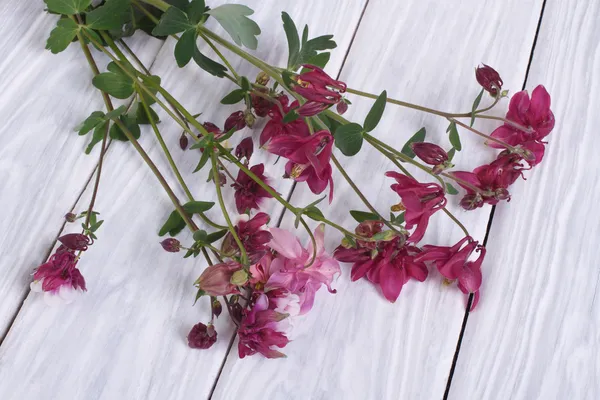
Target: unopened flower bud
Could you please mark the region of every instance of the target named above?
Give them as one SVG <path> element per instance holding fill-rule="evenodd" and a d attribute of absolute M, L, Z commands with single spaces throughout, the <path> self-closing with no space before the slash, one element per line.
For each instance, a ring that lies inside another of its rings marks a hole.
<path fill-rule="evenodd" d="M 250 110 L 246 110 L 244 113 L 244 121 L 247 126 L 251 128 L 252 128 L 256 120 L 256 118 Z"/>
<path fill-rule="evenodd" d="M 484 203 L 482 198 L 481 195 L 477 194 L 467 194 L 461 199 L 460 204 L 463 209 L 468 210 L 473 210 L 482 207 Z"/>
<path fill-rule="evenodd" d="M 309 117 L 314 116 L 327 109 L 330 105 L 325 103 L 321 103 L 313 101 L 308 101 L 300 107 L 301 108 L 296 109 L 297 114 L 303 117 Z"/>
<path fill-rule="evenodd" d="M 268 74 L 266 72 L 262 71 L 258 73 L 256 79 L 256 83 L 261 85 L 266 86 L 269 82 L 270 78 Z"/>
<path fill-rule="evenodd" d="M 225 122 L 224 127 L 225 132 L 229 132 L 232 129 L 239 130 L 243 129 L 246 125 L 245 117 L 243 111 L 238 111 L 233 113 L 227 118 Z"/>
<path fill-rule="evenodd" d="M 427 164 L 436 166 L 442 164 L 448 160 L 448 155 L 446 151 L 439 146 L 435 144 L 426 142 L 413 142 L 410 146 L 413 151 L 417 157 Z"/>
<path fill-rule="evenodd" d="M 58 241 L 62 243 L 66 247 L 72 250 L 85 251 L 90 243 L 89 237 L 83 234 L 72 233 L 70 234 L 64 235 L 58 238 Z"/>
<path fill-rule="evenodd" d="M 205 269 L 196 282 L 199 289 L 201 289 L 211 296 L 219 296 L 234 293 L 238 291 L 235 285 L 230 282 L 234 273 L 242 267 L 239 264 L 234 262 L 229 262 L 227 263 L 222 263 L 210 266 Z"/>
<path fill-rule="evenodd" d="M 233 319 L 239 323 L 242 320 L 243 316 L 243 310 L 242 306 L 238 303 L 236 303 L 231 306 L 231 315 Z"/>
<path fill-rule="evenodd" d="M 338 102 L 336 106 L 336 110 L 339 115 L 343 115 L 348 109 L 348 103 L 347 103 L 343 100 L 339 102 Z"/>
<path fill-rule="evenodd" d="M 488 92 L 494 97 L 496 97 L 501 89 L 503 84 L 503 82 L 499 74 L 491 67 L 484 64 L 481 66 L 476 68 L 476 78 L 478 83 Z"/>
<path fill-rule="evenodd" d="M 181 244 L 180 244 L 179 240 L 178 240 L 174 238 L 168 238 L 160 242 L 160 243 L 164 250 L 168 252 L 179 252 L 181 248 Z"/>
<path fill-rule="evenodd" d="M 188 343 L 189 347 L 199 349 L 208 349 L 216 342 L 217 338 L 217 334 L 211 323 L 208 327 L 202 323 L 198 323 L 193 327 L 188 335 Z"/>
<path fill-rule="evenodd" d="M 234 272 L 231 278 L 230 282 L 235 285 L 237 286 L 241 286 L 245 284 L 248 280 L 249 276 L 247 272 L 245 270 L 241 269 L 235 272 Z"/>
<path fill-rule="evenodd" d="M 186 134 L 185 133 L 180 136 L 179 142 L 180 148 L 185 151 L 188 145 L 188 138 Z"/>
<path fill-rule="evenodd" d="M 240 142 L 235 149 L 235 156 L 239 159 L 245 158 L 249 161 L 251 156 L 253 153 L 253 142 L 252 137 L 247 137 Z"/>
<path fill-rule="evenodd" d="M 222 312 L 222 306 L 219 300 L 218 300 L 214 297 L 213 296 L 211 303 L 212 314 L 216 317 L 218 318 Z"/>
<path fill-rule="evenodd" d="M 510 194 L 508 190 L 504 188 L 497 188 L 494 193 L 494 197 L 498 200 L 510 200 Z"/>
<path fill-rule="evenodd" d="M 70 223 L 74 222 L 77 218 L 77 215 L 73 213 L 67 213 L 64 217 L 66 221 Z"/>

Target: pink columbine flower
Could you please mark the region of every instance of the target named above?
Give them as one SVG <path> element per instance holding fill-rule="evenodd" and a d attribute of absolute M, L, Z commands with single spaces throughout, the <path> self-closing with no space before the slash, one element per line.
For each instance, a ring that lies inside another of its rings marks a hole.
<path fill-rule="evenodd" d="M 247 214 L 239 216 L 238 221 L 235 227 L 235 230 L 244 247 L 249 258 L 251 264 L 257 263 L 269 250 L 268 244 L 272 239 L 272 235 L 269 231 L 266 224 L 269 222 L 270 218 L 267 213 L 259 212 L 251 220 Z M 227 233 L 223 241 L 221 248 L 222 252 L 230 256 L 239 253 L 239 248 L 231 233 Z"/>
<path fill-rule="evenodd" d="M 213 324 L 206 325 L 202 323 L 197 323 L 199 324 L 194 325 L 188 335 L 188 344 L 190 348 L 201 349 L 207 349 L 211 347 L 216 342 L 217 338 L 217 333 L 214 328 Z"/>
<path fill-rule="evenodd" d="M 239 159 L 245 158 L 248 163 L 253 153 L 253 142 L 252 137 L 248 137 L 244 139 L 236 146 L 235 151 L 235 156 Z"/>
<path fill-rule="evenodd" d="M 414 243 L 420 242 L 424 235 L 431 215 L 445 206 L 446 202 L 444 191 L 440 185 L 433 183 L 421 183 L 410 177 L 396 172 L 390 171 L 384 175 L 394 178 L 397 183 L 390 186 L 401 198 L 402 203 L 406 209 L 405 216 L 405 223 L 406 229 L 411 229 L 415 226 L 417 227 L 407 240 Z"/>
<path fill-rule="evenodd" d="M 551 99 L 544 86 L 538 85 L 533 91 L 530 99 L 527 91 L 521 91 L 515 94 L 511 99 L 509 106 L 509 110 L 506 115 L 507 119 L 530 129 L 532 132 L 525 132 L 511 125 L 505 123 L 494 131 L 491 136 L 513 146 L 519 145 L 531 141 L 535 141 L 539 143 L 551 132 L 554 127 L 555 121 L 554 115 L 550 109 Z M 489 141 L 488 145 L 495 148 L 504 148 L 500 144 Z"/>
<path fill-rule="evenodd" d="M 480 207 L 485 203 L 492 205 L 496 204 L 502 200 L 510 201 L 510 194 L 507 189 L 518 177 L 521 174 L 522 166 L 519 162 L 519 157 L 514 158 L 502 157 L 491 163 L 475 168 L 473 172 L 459 171 L 451 172 L 451 174 L 462 181 L 457 183 L 466 190 L 467 194 L 461 201 L 461 206 L 467 210 L 471 210 Z M 480 189 L 476 192 L 474 188 Z"/>
<path fill-rule="evenodd" d="M 267 147 L 268 151 L 288 159 L 286 166 L 286 175 L 299 182 L 306 181 L 311 191 L 316 194 L 323 192 L 329 183 L 329 199 L 331 203 L 333 196 L 333 188 L 332 169 L 330 164 L 333 142 L 333 137 L 327 130 L 322 130 L 317 132 L 311 136 L 306 137 L 290 136 L 280 136 L 271 140 Z"/>
<path fill-rule="evenodd" d="M 265 283 L 265 291 L 281 288 L 299 296 L 300 314 L 306 314 L 313 306 L 315 294 L 324 284 L 331 293 L 337 293 L 331 286 L 335 275 L 340 273 L 339 263 L 324 250 L 324 225 L 320 224 L 314 232 L 316 247 L 316 258 L 310 265 L 313 254 L 313 245 L 311 240 L 306 248 L 302 247 L 299 241 L 291 232 L 278 228 L 270 228 L 273 238 L 269 245 L 276 253 L 274 258 L 266 260 L 264 264 L 258 267 Z M 256 267 L 250 271 L 253 275 L 258 272 Z"/>
<path fill-rule="evenodd" d="M 286 356 L 281 352 L 273 348 L 275 347 L 284 348 L 290 341 L 283 332 L 286 326 L 281 323 L 288 315 L 276 311 L 270 308 L 270 304 L 268 296 L 261 293 L 256 298 L 254 303 L 249 310 L 244 311 L 238 331 L 239 342 L 238 343 L 238 353 L 241 358 L 259 353 L 268 358 L 280 358 Z"/>
<path fill-rule="evenodd" d="M 346 92 L 346 83 L 335 80 L 329 76 L 320 68 L 313 65 L 306 64 L 302 66 L 310 71 L 297 75 L 296 82 L 292 88 L 294 91 L 310 101 L 329 105 L 337 103 L 341 100 L 341 93 Z"/>
<path fill-rule="evenodd" d="M 78 259 L 73 250 L 61 245 L 47 262 L 38 267 L 33 274 L 33 281 L 30 285 L 32 291 L 37 292 L 44 293 L 44 299 L 47 304 L 54 305 L 64 303 L 68 304 L 75 300 L 77 296 L 83 293 L 86 289 L 85 280 L 80 271 L 76 267 Z"/>
<path fill-rule="evenodd" d="M 274 105 L 271 108 L 268 113 L 269 119 L 260 136 L 259 143 L 262 148 L 269 140 L 282 136 L 293 136 L 306 137 L 310 135 L 309 129 L 304 119 L 297 119 L 291 122 L 285 123 L 283 121 L 284 115 L 287 114 L 290 110 L 298 107 L 299 103 L 295 100 L 292 104 L 288 104 L 289 100 L 286 95 L 282 95 L 277 98 L 284 113 L 283 115 L 278 106 Z"/>
<path fill-rule="evenodd" d="M 230 262 L 220 263 L 207 267 L 202 273 L 196 282 L 198 288 L 202 290 L 207 294 L 211 296 L 219 296 L 231 294 L 239 292 L 238 288 L 230 282 L 234 273 L 242 269 L 242 267 L 238 262 L 228 261 Z"/>
<path fill-rule="evenodd" d="M 251 209 L 259 209 L 264 198 L 272 198 L 272 195 L 250 177 L 242 170 L 240 168 L 236 181 L 231 185 L 235 190 L 234 196 L 238 213 L 242 214 Z M 270 180 L 264 175 L 264 166 L 263 163 L 252 166 L 249 170 L 268 185 Z M 270 185 L 269 187 L 274 190 Z"/>
<path fill-rule="evenodd" d="M 482 246 L 476 248 L 480 253 L 479 257 L 474 261 L 467 262 L 464 266 L 462 273 L 458 278 L 458 288 L 464 293 L 468 295 L 470 294 L 474 294 L 474 299 L 471 305 L 470 311 L 474 310 L 480 299 L 480 289 L 482 281 L 482 277 L 481 266 L 487 250 Z"/>
<path fill-rule="evenodd" d="M 476 79 L 479 84 L 483 87 L 483 89 L 490 93 L 493 97 L 497 97 L 502 87 L 503 82 L 498 72 L 491 67 L 485 64 L 476 68 Z"/>
<path fill-rule="evenodd" d="M 224 128 L 225 132 L 229 132 L 232 129 L 239 130 L 243 129 L 246 125 L 246 119 L 245 115 L 243 111 L 236 111 L 229 116 L 226 120 L 224 124 Z"/>

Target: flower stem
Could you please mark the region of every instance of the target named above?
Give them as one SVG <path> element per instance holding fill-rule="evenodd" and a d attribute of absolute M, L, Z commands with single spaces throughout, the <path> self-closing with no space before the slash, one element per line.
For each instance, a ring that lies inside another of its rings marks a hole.
<path fill-rule="evenodd" d="M 316 240 L 313 233 L 310 229 L 310 228 L 306 222 L 301 216 L 299 219 L 301 224 L 302 224 L 308 233 L 309 236 L 312 242 L 313 251 L 312 253 L 312 257 L 310 261 L 305 267 L 305 268 L 309 268 L 315 262 L 317 254 L 317 247 Z"/>
<path fill-rule="evenodd" d="M 507 143 L 501 140 L 494 138 L 491 136 L 483 133 L 473 128 L 468 125 L 461 122 L 453 118 L 448 118 L 449 121 L 454 123 L 470 131 L 475 134 L 484 138 L 487 140 L 497 143 L 506 148 L 512 151 L 515 151 L 515 148 Z"/>
<path fill-rule="evenodd" d="M 240 78 L 240 77 L 227 59 L 218 49 L 207 36 L 200 32 L 199 35 L 211 48 L 220 59 L 222 60 L 233 75 L 235 79 L 231 79 L 237 83 Z"/>

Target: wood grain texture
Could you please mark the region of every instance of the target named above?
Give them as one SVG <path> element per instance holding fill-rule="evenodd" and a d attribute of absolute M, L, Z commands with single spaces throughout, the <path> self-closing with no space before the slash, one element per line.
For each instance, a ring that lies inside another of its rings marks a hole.
<path fill-rule="evenodd" d="M 76 303 L 61 309 L 48 308 L 39 296 L 32 294 L 28 297 L 0 350 L 0 398 L 5 399 L 182 399 L 207 397 L 224 358 L 234 328 L 222 317 L 216 325 L 220 340 L 208 351 L 189 350 L 185 337 L 193 324 L 209 320 L 209 306 L 205 298 L 192 308 L 195 292 L 192 283 L 206 265 L 200 258 L 182 261 L 179 256 L 163 252 L 156 232 L 173 208 L 157 181 L 130 146 L 115 142 L 109 149 L 96 208 L 106 221 L 98 233 L 99 241 L 81 258 L 80 267 L 87 280 L 89 292 Z M 253 17 L 263 29 L 257 54 L 271 62 L 281 64 L 287 59 L 287 49 L 280 20 L 280 10 L 287 10 L 299 24 L 311 21 L 313 34 L 335 33 L 340 51 L 331 61 L 333 69 L 338 69 L 364 5 L 363 1 L 342 7 L 342 1 L 303 3 L 289 1 L 265 2 L 256 0 L 245 2 L 257 12 Z M 202 120 L 210 120 L 222 126 L 225 117 L 237 108 L 220 106 L 218 102 L 233 86 L 224 80 L 218 80 L 192 65 L 182 70 L 177 68 L 173 56 L 174 41 L 167 41 L 153 67 L 153 72 L 162 76 L 165 87 L 193 112 L 203 112 Z M 200 158 L 197 151 L 181 151 L 178 144 L 180 129 L 168 121 L 164 112 L 159 112 L 164 137 L 197 199 L 214 201 L 216 197 L 212 186 L 206 183 L 207 169 L 195 175 L 190 174 Z M 176 183 L 151 132 L 145 129 L 140 142 L 155 159 L 171 183 Z M 253 78 L 257 70 L 237 60 L 234 65 L 239 72 Z M 269 162 L 268 174 L 281 175 L 284 164 L 271 165 L 274 160 L 262 157 Z M 89 189 L 75 207 L 79 211 L 87 206 L 90 193 Z M 233 213 L 232 191 L 226 186 L 226 198 Z M 285 182 L 278 190 L 285 195 L 289 190 L 290 182 Z M 265 210 L 280 210 L 274 202 L 266 203 Z M 185 233 L 179 238 L 186 244 L 192 239 Z M 246 130 L 231 141 L 232 145 L 250 130 Z M 213 217 L 223 222 L 215 206 Z M 28 273 L 33 265 L 19 266 Z M 72 145 L 75 140 L 72 136 L 67 144 Z M 176 192 L 183 201 L 183 191 Z M 63 119 L 56 122 L 63 126 Z"/>
<path fill-rule="evenodd" d="M 2 57 L 0 61 L 0 118 L 3 122 L 0 128 L 0 254 L 0 339 L 2 339 L 29 288 L 32 269 L 43 262 L 64 221 L 63 217 L 76 201 L 98 160 L 99 146 L 88 156 L 83 153 L 89 139 L 78 139 L 73 129 L 93 111 L 102 107 L 102 100 L 93 89 L 89 69 L 78 45 L 72 45 L 63 53 L 55 55 L 44 49 L 47 37 L 58 19 L 44 12 L 44 2 L 35 0 L 15 2 L 0 8 L 0 34 L 3 38 L 0 50 Z M 149 62 L 154 59 L 162 42 L 137 36 L 130 42 L 144 61 Z M 101 65 L 107 64 L 103 57 L 97 57 Z"/>
<path fill-rule="evenodd" d="M 288 359 L 268 360 L 257 358 L 239 360 L 235 348 L 229 355 L 213 398 L 328 399 L 333 398 L 356 399 L 433 399 L 442 398 L 464 311 L 465 298 L 457 289 L 442 286 L 440 277 L 434 273 L 425 284 L 412 281 L 405 286 L 396 304 L 388 304 L 378 290 L 366 281 L 349 283 L 349 265 L 342 265 L 343 275 L 337 282 L 338 294 L 319 291 L 313 311 L 296 324 L 295 340 L 285 348 Z M 417 1 L 394 2 L 370 0 L 340 78 L 351 87 L 379 93 L 386 88 L 389 96 L 449 111 L 467 111 L 479 89 L 473 75 L 473 67 L 482 61 L 495 67 L 502 72 L 506 87 L 517 91 L 522 85 L 542 1 L 465 1 L 461 2 Z M 340 156 L 344 165 L 379 211 L 387 215 L 389 206 L 398 202 L 398 197 L 389 189 L 390 179 L 383 176 L 384 172 L 395 169 L 365 143 L 359 155 L 351 159 Z M 413 133 L 425 125 L 431 141 L 448 142 L 444 137 L 447 122 L 437 117 L 388 106 L 382 122 L 374 132 L 375 136 L 400 148 Z M 337 173 L 334 203 L 324 209 L 325 215 L 352 230 L 355 224 L 345 210 L 366 208 Z M 432 218 L 430 232 L 423 242 L 444 245 L 454 244 L 463 235 L 446 216 L 439 214 Z M 467 133 L 462 133 L 463 146 L 469 149 L 469 156 L 456 154 L 457 168 L 470 168 L 493 159 L 493 153 Z M 474 237 L 482 241 L 490 209 L 467 213 L 458 211 Z M 351 97 L 350 119 L 362 122 L 373 101 Z M 292 203 L 299 205 L 308 204 L 316 198 L 300 183 L 293 192 Z M 329 231 L 325 246 L 332 250 L 342 237 Z M 281 226 L 293 229 L 293 217 L 286 215 Z M 478 123 L 479 128 L 490 131 L 495 124 Z M 450 199 L 450 210 L 457 211 L 457 199 Z"/>
<path fill-rule="evenodd" d="M 527 83 L 530 90 L 538 84 L 544 84 L 552 97 L 552 107 L 558 123 L 551 134 L 543 163 L 515 186 L 513 201 L 497 208 L 489 239 L 482 298 L 477 312 L 470 315 L 450 394 L 451 399 L 471 398 L 484 399 L 600 399 L 600 281 L 598 240 L 600 229 L 594 212 L 600 185 L 598 158 L 600 148 L 597 132 L 600 117 L 597 112 L 600 101 L 600 79 L 597 73 L 600 57 L 600 28 L 597 23 L 600 13 L 600 3 L 593 1 L 571 1 L 547 1 Z"/>

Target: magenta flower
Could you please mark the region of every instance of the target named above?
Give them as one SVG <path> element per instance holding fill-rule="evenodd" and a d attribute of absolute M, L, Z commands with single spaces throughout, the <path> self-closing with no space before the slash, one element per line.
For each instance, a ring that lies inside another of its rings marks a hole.
<path fill-rule="evenodd" d="M 503 82 L 499 74 L 491 67 L 487 65 L 483 64 L 483 66 L 476 68 L 476 78 L 478 83 L 488 92 L 494 97 L 496 97 L 501 89 L 503 84 Z"/>
<path fill-rule="evenodd" d="M 276 253 L 274 258 L 265 260 L 263 264 L 250 270 L 254 278 L 261 277 L 265 283 L 265 291 L 276 289 L 284 289 L 299 296 L 300 314 L 306 314 L 313 306 L 315 294 L 324 284 L 331 294 L 336 292 L 331 286 L 335 275 L 340 273 L 339 263 L 335 259 L 325 252 L 324 245 L 324 225 L 320 224 L 314 232 L 316 244 L 316 259 L 311 263 L 313 252 L 313 245 L 310 241 L 306 249 L 302 247 L 298 239 L 288 231 L 278 228 L 270 228 L 273 238 L 269 245 Z"/>
<path fill-rule="evenodd" d="M 236 225 L 235 230 L 243 245 L 249 258 L 251 264 L 257 263 L 269 250 L 268 243 L 272 240 L 272 236 L 266 225 L 270 219 L 268 214 L 260 212 L 251 219 L 245 214 L 240 216 Z M 221 249 L 224 253 L 230 256 L 239 253 L 239 248 L 231 233 L 227 233 L 223 241 Z"/>
<path fill-rule="evenodd" d="M 463 266 L 463 270 L 461 274 L 458 278 L 458 288 L 464 293 L 468 295 L 472 293 L 474 295 L 474 299 L 471 305 L 470 311 L 474 310 L 480 299 L 480 288 L 482 280 L 481 266 L 487 250 L 482 246 L 477 248 L 480 254 L 476 261 L 468 262 Z"/>
<path fill-rule="evenodd" d="M 194 325 L 188 335 L 188 344 L 190 348 L 201 349 L 207 349 L 211 347 L 216 342 L 217 338 L 217 333 L 214 329 L 214 326 L 209 324 L 208 328 L 204 323 L 199 323 Z"/>
<path fill-rule="evenodd" d="M 293 136 L 306 137 L 310 135 L 309 129 L 304 119 L 297 119 L 294 121 L 286 123 L 283 122 L 284 115 L 288 113 L 292 108 L 297 108 L 299 104 L 295 100 L 291 105 L 287 105 L 289 101 L 286 95 L 282 95 L 277 98 L 282 107 L 284 114 L 282 114 L 279 108 L 275 105 L 269 110 L 268 115 L 270 119 L 265 126 L 260 136 L 259 143 L 262 148 L 270 139 L 282 136 Z"/>
<path fill-rule="evenodd" d="M 394 178 L 397 183 L 390 186 L 401 198 L 402 203 L 406 209 L 405 216 L 405 223 L 406 229 L 411 229 L 416 226 L 415 231 L 409 236 L 408 241 L 415 243 L 419 242 L 424 236 L 431 215 L 445 206 L 446 200 L 442 187 L 434 183 L 420 183 L 414 179 L 405 175 L 391 171 L 384 175 Z"/>
<path fill-rule="evenodd" d="M 250 159 L 253 153 L 253 142 L 252 137 L 248 137 L 244 139 L 236 146 L 234 155 L 239 159 L 245 158 L 249 162 Z"/>
<path fill-rule="evenodd" d="M 232 129 L 239 130 L 243 129 L 246 125 L 246 119 L 243 111 L 236 111 L 229 116 L 226 120 L 224 124 L 224 128 L 225 132 L 229 132 Z"/>
<path fill-rule="evenodd" d="M 310 101 L 329 105 L 337 103 L 341 100 L 341 93 L 346 92 L 346 84 L 340 81 L 335 80 L 330 77 L 320 68 L 313 65 L 306 64 L 302 66 L 310 71 L 297 75 L 296 82 L 292 88 L 294 91 Z"/>
<path fill-rule="evenodd" d="M 333 136 L 327 131 L 323 130 L 317 132 L 311 136 L 306 137 L 290 136 L 280 136 L 271 140 L 267 147 L 268 151 L 288 159 L 286 166 L 286 175 L 299 182 L 306 181 L 311 191 L 317 195 L 324 191 L 328 184 L 330 189 L 329 194 L 330 203 L 333 196 L 333 188 L 332 169 L 330 164 L 333 142 Z"/>
<path fill-rule="evenodd" d="M 238 213 L 242 214 L 251 209 L 259 209 L 264 198 L 272 198 L 272 195 L 251 178 L 242 170 L 240 168 L 236 181 L 231 185 L 235 190 L 234 196 Z M 264 166 L 262 163 L 251 167 L 250 171 L 268 185 L 270 180 L 264 175 Z M 269 187 L 274 190 L 270 185 Z"/>
<path fill-rule="evenodd" d="M 432 143 L 422 142 L 413 142 L 410 147 L 413 151 L 417 157 L 427 164 L 435 166 L 434 171 L 438 173 L 443 171 L 445 168 L 444 163 L 448 162 L 448 154 L 444 149 L 437 145 Z"/>
<path fill-rule="evenodd" d="M 47 262 L 38 267 L 33 274 L 33 281 L 30 285 L 31 290 L 34 292 L 44 293 L 44 299 L 48 305 L 56 305 L 62 303 L 68 304 L 75 300 L 77 296 L 87 290 L 85 280 L 80 271 L 76 267 L 78 259 L 73 250 L 61 245 Z"/>
<path fill-rule="evenodd" d="M 490 164 L 483 165 L 477 168 L 472 172 L 459 171 L 451 172 L 452 175 L 460 179 L 459 184 L 468 192 L 461 202 L 461 206 L 467 210 L 471 210 L 480 207 L 485 203 L 492 205 L 496 204 L 502 200 L 506 200 L 510 201 L 510 194 L 507 189 L 509 185 L 513 183 L 521 173 L 522 165 L 518 162 L 519 158 L 502 157 Z M 478 188 L 477 192 L 474 188 Z"/>
<path fill-rule="evenodd" d="M 259 353 L 268 358 L 278 358 L 285 357 L 285 355 L 272 347 L 284 348 L 290 341 L 282 331 L 285 329 L 281 322 L 288 316 L 270 308 L 269 297 L 264 294 L 259 294 L 251 308 L 249 310 L 245 310 L 238 331 L 238 353 L 241 358 Z"/>
<path fill-rule="evenodd" d="M 236 293 L 240 292 L 237 287 L 231 283 L 231 279 L 234 273 L 242 269 L 242 266 L 236 262 L 231 261 L 229 262 L 216 264 L 208 267 L 204 270 L 196 282 L 197 286 L 207 294 L 211 296 L 218 296 Z"/>
<path fill-rule="evenodd" d="M 491 136 L 513 146 L 519 145 L 531 141 L 541 142 L 551 132 L 554 127 L 555 121 L 553 113 L 550 109 L 551 99 L 544 86 L 538 85 L 533 91 L 530 99 L 527 91 L 522 91 L 515 94 L 511 99 L 508 112 L 505 118 L 532 130 L 529 132 L 525 132 L 508 124 L 504 124 L 496 129 Z M 501 145 L 490 141 L 489 146 L 496 148 L 503 148 Z"/>
<path fill-rule="evenodd" d="M 319 103 L 320 102 L 309 101 L 304 104 L 297 109 L 296 108 L 296 112 L 299 116 L 304 117 L 309 117 L 314 116 L 318 114 L 326 109 L 330 106 L 329 104 Z"/>
<path fill-rule="evenodd" d="M 269 99 L 262 97 L 252 93 L 251 98 L 252 106 L 257 116 L 262 117 L 266 117 L 269 111 L 274 105 Z M 269 91 L 266 89 L 256 89 L 266 94 Z"/>
<path fill-rule="evenodd" d="M 73 250 L 82 251 L 86 251 L 91 243 L 89 237 L 83 234 L 71 233 L 72 234 L 67 234 L 60 237 L 57 240 L 69 249 Z"/>

